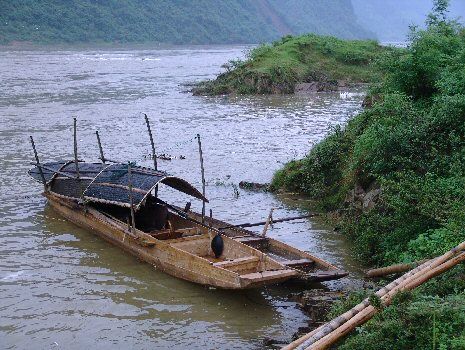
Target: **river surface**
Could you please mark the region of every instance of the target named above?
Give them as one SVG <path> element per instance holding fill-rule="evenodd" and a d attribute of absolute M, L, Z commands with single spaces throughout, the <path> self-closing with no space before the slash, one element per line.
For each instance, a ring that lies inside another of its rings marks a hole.
<path fill-rule="evenodd" d="M 309 320 L 287 296 L 304 288 L 299 285 L 283 285 L 242 292 L 221 291 L 178 280 L 156 270 L 89 233 L 65 221 L 50 208 L 41 195 L 41 186 L 26 175 L 34 156 L 27 137 L 34 136 L 41 161 L 70 159 L 73 153 L 72 134 L 72 116 L 78 119 L 79 158 L 97 162 L 98 150 L 94 132 L 99 129 L 106 157 L 124 161 L 135 160 L 138 164 L 150 166 L 150 143 L 141 112 L 149 114 L 158 152 L 175 157 L 172 161 L 159 161 L 159 167 L 185 179 L 200 187 L 199 159 L 195 134 L 201 134 L 205 161 L 208 197 L 215 217 L 235 223 L 263 221 L 271 207 L 277 207 L 274 218 L 304 214 L 310 203 L 303 198 L 245 191 L 237 188 L 239 181 L 269 182 L 274 172 L 290 159 L 301 157 L 335 125 L 343 124 L 360 109 L 362 96 L 358 93 L 331 93 L 314 96 L 197 97 L 185 92 L 185 84 L 215 76 L 223 63 L 244 55 L 245 46 L 154 49 L 98 49 L 4 50 L 0 51 L 0 252 L 0 349 L 77 349 L 90 348 L 111 349 L 262 349 L 265 337 L 289 341 L 292 334 Z M 350 258 L 347 244 L 342 237 L 318 221 L 302 220 L 274 225 L 269 234 L 322 257 L 351 272 L 352 277 L 320 287 L 343 288 L 359 285 L 358 265 Z M 182 206 L 189 198 L 161 189 L 161 195 Z M 192 206 L 198 211 L 201 203 L 195 202 Z"/>

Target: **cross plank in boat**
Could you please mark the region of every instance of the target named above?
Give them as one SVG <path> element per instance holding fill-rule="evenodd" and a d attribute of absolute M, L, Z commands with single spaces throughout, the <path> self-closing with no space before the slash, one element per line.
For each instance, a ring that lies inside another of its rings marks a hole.
<path fill-rule="evenodd" d="M 250 263 L 253 262 L 257 262 L 259 261 L 259 257 L 255 256 L 246 256 L 248 257 L 243 257 L 231 260 L 222 261 L 214 263 L 213 264 L 214 266 L 223 268 L 227 268 L 233 266 Z"/>

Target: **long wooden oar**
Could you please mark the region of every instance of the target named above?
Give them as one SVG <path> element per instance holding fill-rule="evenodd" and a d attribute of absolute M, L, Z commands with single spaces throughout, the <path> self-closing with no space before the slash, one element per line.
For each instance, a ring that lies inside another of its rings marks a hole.
<path fill-rule="evenodd" d="M 218 228 L 223 230 L 225 229 L 238 228 L 243 228 L 266 225 L 265 224 L 269 221 L 261 221 L 263 222 L 251 223 L 246 223 L 222 227 Z M 279 219 L 273 219 L 272 221 L 273 225 L 275 223 L 284 222 L 302 219 L 316 217 L 314 216 L 318 216 L 318 214 L 313 213 L 311 214 L 310 214 L 299 216 L 285 218 Z"/>

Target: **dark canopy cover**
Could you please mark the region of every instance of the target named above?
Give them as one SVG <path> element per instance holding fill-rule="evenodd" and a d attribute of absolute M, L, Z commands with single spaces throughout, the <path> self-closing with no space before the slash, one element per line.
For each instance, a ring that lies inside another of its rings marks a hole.
<path fill-rule="evenodd" d="M 84 199 L 91 201 L 112 204 L 125 207 L 130 207 L 129 176 L 127 164 L 114 164 L 108 165 L 79 162 L 79 169 L 81 178 L 88 177 L 92 177 L 93 179 L 83 192 Z M 186 181 L 178 177 L 171 176 L 164 172 L 158 171 L 148 168 L 136 166 L 131 166 L 131 174 L 130 178 L 132 187 L 132 193 L 133 203 L 136 209 L 140 207 L 144 200 L 155 187 L 160 183 L 199 199 L 209 202 L 199 191 Z M 77 178 L 72 179 L 61 176 L 51 171 L 52 169 L 73 177 L 77 176 L 76 175 L 74 162 L 56 162 L 43 165 L 51 170 L 43 170 L 47 182 L 51 183 L 53 192 L 54 187 L 59 188 L 52 182 L 63 181 L 78 181 Z M 37 166 L 29 171 L 29 174 L 38 181 L 41 181 L 40 175 Z"/>

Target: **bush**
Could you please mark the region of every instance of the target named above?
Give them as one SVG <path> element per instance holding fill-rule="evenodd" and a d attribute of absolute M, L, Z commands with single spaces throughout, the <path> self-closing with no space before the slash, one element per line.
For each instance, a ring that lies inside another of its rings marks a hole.
<path fill-rule="evenodd" d="M 413 30 L 411 43 L 407 49 L 390 51 L 381 56 L 377 64 L 383 75 L 381 82 L 371 87 L 371 93 L 376 95 L 377 103 L 350 121 L 344 129 L 338 128 L 313 148 L 303 160 L 294 162 L 292 166 L 286 167 L 274 177 L 273 186 L 302 192 L 317 200 L 320 208 L 326 210 L 336 210 L 342 214 L 340 226 L 354 240 L 357 255 L 367 263 L 380 264 L 400 262 L 432 256 L 449 249 L 465 237 L 460 228 L 464 221 L 461 212 L 465 206 L 465 30 L 453 21 L 443 20 L 442 6 L 437 6 L 439 12 L 429 16 L 427 30 Z M 367 191 L 375 187 L 381 187 L 382 192 L 374 208 L 370 210 L 360 210 L 349 196 L 349 191 L 357 187 Z M 347 56 L 344 52 L 350 45 L 341 48 L 337 41 L 314 42 L 324 51 L 343 59 Z M 354 49 L 352 53 L 356 58 L 358 51 Z"/>

